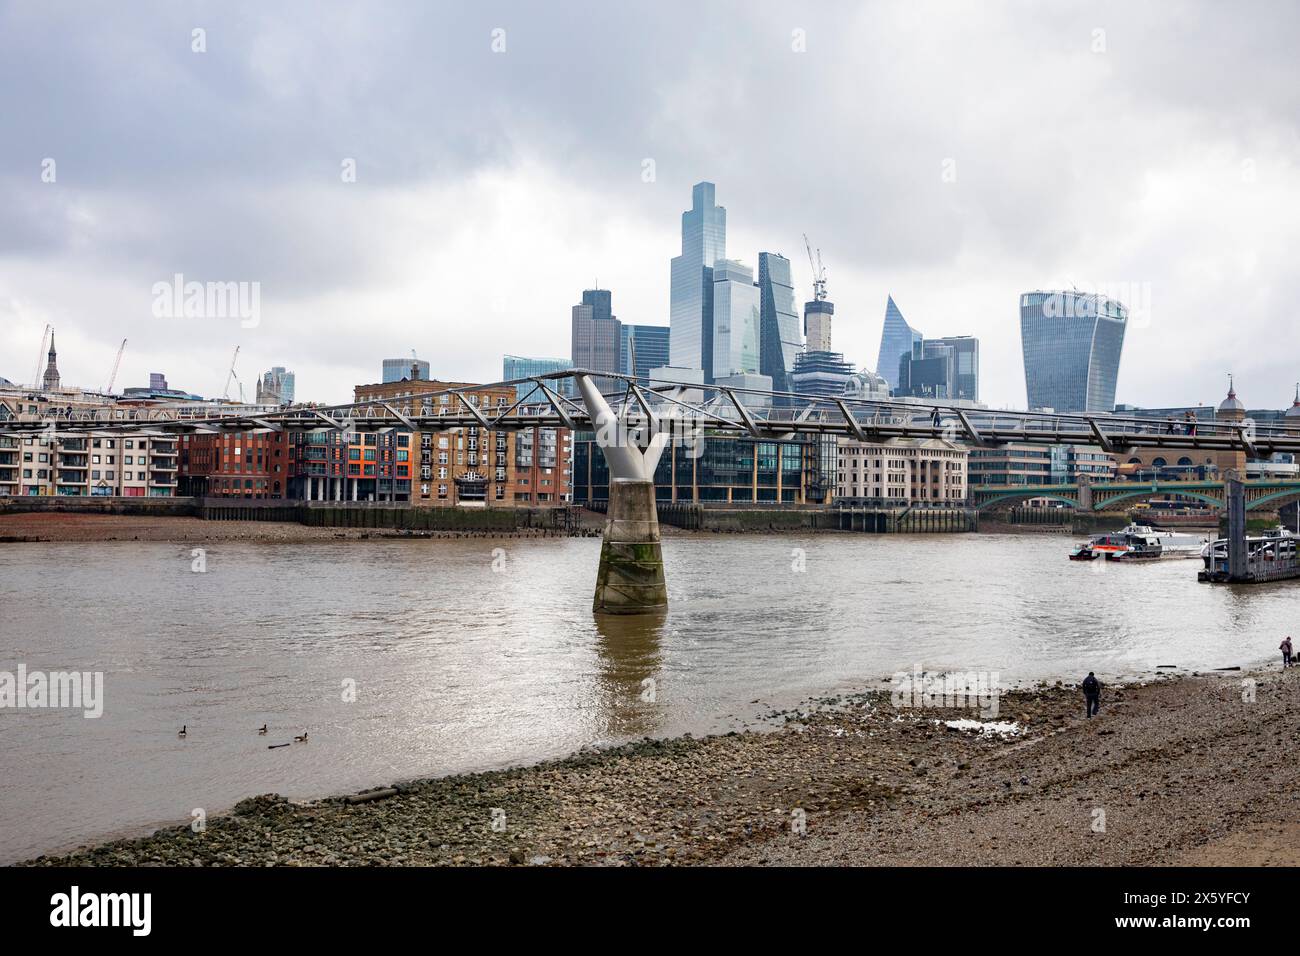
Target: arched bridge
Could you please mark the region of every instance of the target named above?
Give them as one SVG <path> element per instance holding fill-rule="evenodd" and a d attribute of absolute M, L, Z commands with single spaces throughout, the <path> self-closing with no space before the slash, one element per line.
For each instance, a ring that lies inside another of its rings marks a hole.
<path fill-rule="evenodd" d="M 1225 484 L 1220 481 L 1159 481 L 1155 482 L 1096 482 L 1076 484 L 990 486 L 970 485 L 970 496 L 978 510 L 987 510 L 1033 499 L 1046 499 L 1060 502 L 1079 510 L 1105 511 L 1125 507 L 1128 503 L 1169 495 L 1176 495 L 1196 500 L 1222 511 L 1226 506 Z M 1300 480 L 1263 479 L 1244 482 L 1247 510 L 1273 510 L 1300 499 Z"/>

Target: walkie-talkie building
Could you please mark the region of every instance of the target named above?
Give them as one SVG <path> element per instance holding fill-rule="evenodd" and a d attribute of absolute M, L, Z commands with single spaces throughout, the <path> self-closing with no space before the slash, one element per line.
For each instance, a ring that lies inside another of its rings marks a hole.
<path fill-rule="evenodd" d="M 1116 384 L 1128 314 L 1126 307 L 1117 301 L 1104 296 L 1073 291 L 1034 291 L 1022 295 L 1020 301 L 1020 321 L 1028 403 L 1029 409 L 1050 408 L 1059 412 L 1114 412 Z"/>

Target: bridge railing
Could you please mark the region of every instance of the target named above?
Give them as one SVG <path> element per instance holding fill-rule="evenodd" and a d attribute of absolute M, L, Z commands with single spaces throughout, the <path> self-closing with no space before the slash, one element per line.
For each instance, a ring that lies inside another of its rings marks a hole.
<path fill-rule="evenodd" d="M 535 425 L 591 428 L 591 421 L 581 400 L 563 394 L 562 381 L 586 374 L 614 384 L 602 393 L 623 422 L 644 426 L 676 419 L 707 429 L 769 437 L 790 434 L 825 434 L 871 441 L 934 437 L 972 445 L 1071 444 L 1095 446 L 1116 455 L 1137 447 L 1190 448 L 1245 451 L 1255 457 L 1278 451 L 1300 451 L 1300 427 L 1287 424 L 1169 421 L 1134 416 L 978 409 L 944 403 L 875 398 L 841 397 L 655 380 L 642 384 L 631 376 L 575 369 L 484 385 L 457 385 L 396 399 L 375 400 L 328 406 L 277 406 L 192 403 L 135 407 L 116 406 L 59 408 L 55 402 L 37 415 L 22 413 L 0 421 L 0 434 L 26 434 L 51 428 L 59 432 L 159 430 L 179 432 L 349 429 L 367 431 L 396 428 L 436 431 L 471 426 L 510 431 Z M 532 385 L 531 393 L 510 405 L 478 406 L 476 394 L 491 387 Z"/>

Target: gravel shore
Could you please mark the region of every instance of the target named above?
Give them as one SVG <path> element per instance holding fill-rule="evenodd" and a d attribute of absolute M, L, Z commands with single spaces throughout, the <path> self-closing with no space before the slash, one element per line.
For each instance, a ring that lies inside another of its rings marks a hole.
<path fill-rule="evenodd" d="M 1099 717 L 1087 721 L 1079 691 L 1059 685 L 1005 694 L 998 719 L 1006 733 L 946 726 L 945 720 L 979 718 L 969 711 L 895 709 L 887 692 L 870 691 L 811 702 L 798 711 L 768 715 L 780 729 L 641 742 L 521 768 L 387 785 L 370 793 L 294 804 L 274 794 L 246 799 L 196 833 L 186 826 L 28 862 L 37 865 L 704 865 L 1300 864 L 1300 829 L 1291 823 L 1300 808 L 1300 769 L 1293 757 L 1299 735 L 1300 673 L 1275 671 L 1193 675 L 1107 689 Z"/>

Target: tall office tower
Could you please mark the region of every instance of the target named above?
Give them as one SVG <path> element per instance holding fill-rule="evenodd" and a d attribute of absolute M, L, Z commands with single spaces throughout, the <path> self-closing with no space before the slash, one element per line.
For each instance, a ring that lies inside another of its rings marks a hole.
<path fill-rule="evenodd" d="M 416 358 L 391 358 L 382 360 L 382 384 L 388 384 L 406 379 L 411 380 L 430 380 L 430 363 Z"/>
<path fill-rule="evenodd" d="M 829 352 L 832 348 L 832 321 L 834 306 L 832 302 L 823 299 L 805 302 L 804 329 L 806 337 L 806 350 L 811 351 Z"/>
<path fill-rule="evenodd" d="M 503 379 L 507 381 L 567 370 L 573 366 L 571 359 L 527 357 L 507 354 L 503 356 Z M 515 385 L 516 401 L 526 401 L 530 404 L 548 402 L 545 395 L 534 383 L 528 382 Z M 549 380 L 549 387 L 561 395 L 572 397 L 576 394 L 576 387 L 572 378 Z"/>
<path fill-rule="evenodd" d="M 590 306 L 592 310 L 592 318 L 600 320 L 609 320 L 614 318 L 612 311 L 612 294 L 611 290 L 595 288 L 582 291 L 582 304 Z"/>
<path fill-rule="evenodd" d="M 896 386 L 893 390 L 893 395 L 932 399 L 948 399 L 954 397 L 956 359 L 955 349 L 932 340 L 913 343 L 912 353 L 900 359 Z"/>
<path fill-rule="evenodd" d="M 573 367 L 597 371 L 618 373 L 620 369 L 621 323 L 612 315 L 610 290 L 584 290 L 582 295 L 583 301 L 572 307 L 571 332 L 571 355 Z M 596 384 L 603 390 L 614 389 L 616 380 L 600 377 Z"/>
<path fill-rule="evenodd" d="M 282 367 L 274 367 L 262 375 L 259 380 L 256 395 L 256 404 L 276 405 L 293 403 L 295 391 L 295 374 Z"/>
<path fill-rule="evenodd" d="M 1073 291 L 1036 291 L 1023 294 L 1020 299 L 1020 324 L 1029 409 L 1050 408 L 1059 412 L 1113 412 L 1118 372 L 1128 315 L 1126 307 L 1109 297 Z"/>
<path fill-rule="evenodd" d="M 741 373 L 758 373 L 760 354 L 760 302 L 759 287 L 754 283 L 753 270 L 734 260 L 719 259 L 713 267 L 713 331 L 712 368 L 705 368 L 707 382 Z"/>
<path fill-rule="evenodd" d="M 912 355 L 914 345 L 922 341 L 922 336 L 920 332 L 911 328 L 890 296 L 888 299 L 876 371 L 889 383 L 891 390 L 897 390 L 900 364 L 903 358 Z"/>
<path fill-rule="evenodd" d="M 949 385 L 949 398 L 974 402 L 979 400 L 979 339 L 971 336 L 947 336 L 941 338 L 925 340 L 926 346 L 934 344 L 951 350 L 951 365 L 948 371 Z"/>
<path fill-rule="evenodd" d="M 681 225 L 682 251 L 671 263 L 670 312 L 670 365 L 679 368 L 698 368 L 704 370 L 706 382 L 711 382 L 714 337 L 713 322 L 714 263 L 726 257 L 726 209 L 715 204 L 715 185 L 702 181 L 692 188 L 692 209 L 683 212 Z"/>
<path fill-rule="evenodd" d="M 841 353 L 822 351 L 805 351 L 797 355 L 791 378 L 794 390 L 800 394 L 837 398 L 842 397 L 855 374 L 854 365 L 845 359 Z"/>
<path fill-rule="evenodd" d="M 638 384 L 648 385 L 651 369 L 669 365 L 670 336 L 668 327 L 625 323 L 621 330 L 620 357 L 620 369 L 623 374 L 636 376 Z"/>
<path fill-rule="evenodd" d="M 760 352 L 759 371 L 770 378 L 774 391 L 791 391 L 789 374 L 793 371 L 795 358 L 801 349 L 799 322 L 795 307 L 789 260 L 779 254 L 763 252 L 759 254 L 760 329 Z"/>
<path fill-rule="evenodd" d="M 153 391 L 164 391 L 168 390 L 168 384 L 164 373 L 150 373 L 149 380 L 149 389 Z"/>

